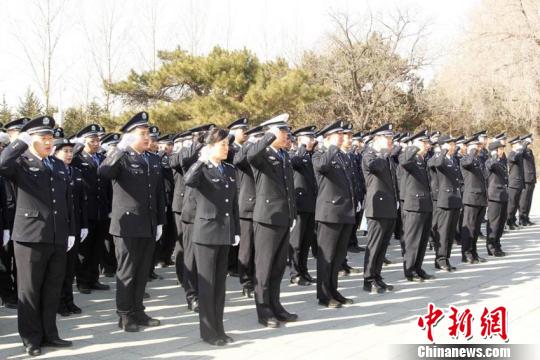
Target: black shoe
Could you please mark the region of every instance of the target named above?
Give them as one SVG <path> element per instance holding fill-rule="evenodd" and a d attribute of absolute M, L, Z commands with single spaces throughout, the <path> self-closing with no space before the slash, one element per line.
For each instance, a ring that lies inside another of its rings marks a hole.
<path fill-rule="evenodd" d="M 103 284 L 98 281 L 91 285 L 90 284 L 90 288 L 93 290 L 109 290 L 110 288 L 110 286 L 105 284 Z"/>
<path fill-rule="evenodd" d="M 512 223 L 510 224 L 508 224 L 508 229 L 511 230 L 516 230 L 516 225 Z"/>
<path fill-rule="evenodd" d="M 417 275 L 423 279 L 426 280 L 434 279 L 435 277 L 436 276 L 427 273 L 423 270 L 421 268 L 418 272 L 417 270 Z"/>
<path fill-rule="evenodd" d="M 71 313 L 67 306 L 60 306 L 57 312 L 57 313 L 63 317 L 67 317 L 71 315 Z"/>
<path fill-rule="evenodd" d="M 307 280 L 300 276 L 296 276 L 292 278 L 291 277 L 290 283 L 295 284 L 302 286 L 307 286 L 311 285 L 311 282 L 307 281 Z"/>
<path fill-rule="evenodd" d="M 242 291 L 243 295 L 249 298 L 251 298 L 253 297 L 253 293 L 254 291 L 253 287 L 243 287 Z"/>
<path fill-rule="evenodd" d="M 1 299 L 1 302 L 4 307 L 11 309 L 17 309 L 18 300 L 17 299 L 15 296 L 6 296 L 6 297 Z"/>
<path fill-rule="evenodd" d="M 199 305 L 197 300 L 193 300 L 189 303 L 188 304 L 188 309 L 194 312 L 198 313 L 199 311 Z"/>
<path fill-rule="evenodd" d="M 221 337 L 221 339 L 225 341 L 227 343 L 233 343 L 234 341 L 235 340 L 231 337 L 225 334 L 224 333 Z"/>
<path fill-rule="evenodd" d="M 447 262 L 440 262 L 440 263 L 436 261 L 435 264 L 435 268 L 439 270 L 445 270 L 443 271 L 451 272 L 451 268 L 445 263 Z"/>
<path fill-rule="evenodd" d="M 392 264 L 392 261 L 388 259 L 385 257 L 383 260 L 383 265 L 388 265 Z"/>
<path fill-rule="evenodd" d="M 133 317 L 128 315 L 121 315 L 119 319 L 118 326 L 122 329 L 127 332 L 137 332 L 139 331 L 139 327 Z"/>
<path fill-rule="evenodd" d="M 488 261 L 484 258 L 479 256 L 480 255 L 477 255 L 477 254 L 473 256 L 475 261 L 477 262 L 475 263 L 483 263 Z"/>
<path fill-rule="evenodd" d="M 537 224 L 532 222 L 531 222 L 528 218 L 526 221 L 527 226 L 534 226 Z"/>
<path fill-rule="evenodd" d="M 376 279 L 378 280 L 375 280 L 377 284 L 381 287 L 386 291 L 392 291 L 394 288 L 394 286 L 386 283 L 381 279 Z"/>
<path fill-rule="evenodd" d="M 274 317 L 269 317 L 271 318 L 264 319 L 260 319 L 258 320 L 260 324 L 264 325 L 265 327 L 272 328 L 276 328 L 280 327 L 280 322 Z"/>
<path fill-rule="evenodd" d="M 230 270 L 229 272 L 228 270 L 228 275 L 231 277 L 239 277 L 239 275 L 238 271 L 234 270 Z"/>
<path fill-rule="evenodd" d="M 358 253 L 362 251 L 358 245 L 356 244 L 354 245 L 350 245 L 347 250 L 349 252 L 354 253 Z"/>
<path fill-rule="evenodd" d="M 464 255 L 466 256 L 462 256 L 462 262 L 470 264 L 474 264 L 478 263 L 478 260 L 474 259 L 475 258 L 471 255 Z"/>
<path fill-rule="evenodd" d="M 163 261 L 159 261 L 157 264 L 157 267 L 162 268 L 166 268 L 170 265 L 169 264 Z"/>
<path fill-rule="evenodd" d="M 115 275 L 115 273 L 113 272 L 104 272 L 104 276 L 108 278 L 113 278 Z"/>
<path fill-rule="evenodd" d="M 338 272 L 338 276 L 341 277 L 347 276 L 351 273 L 349 271 L 345 270 L 341 270 Z"/>
<path fill-rule="evenodd" d="M 149 317 L 146 313 L 142 312 L 134 316 L 135 321 L 138 326 L 153 327 L 160 326 L 161 324 L 160 320 Z"/>
<path fill-rule="evenodd" d="M 423 282 L 424 280 L 423 278 L 416 274 L 410 274 L 405 276 L 406 279 L 411 282 Z"/>
<path fill-rule="evenodd" d="M 228 343 L 223 339 L 221 338 L 217 338 L 215 339 L 203 339 L 203 341 L 211 345 L 216 346 L 224 346 Z"/>
<path fill-rule="evenodd" d="M 277 314 L 274 316 L 281 322 L 294 322 L 298 320 L 298 316 L 299 315 L 286 312 L 281 313 Z"/>
<path fill-rule="evenodd" d="M 26 351 L 29 356 L 38 356 L 42 354 L 40 346 L 36 345 L 29 345 L 26 347 Z"/>
<path fill-rule="evenodd" d="M 308 281 L 312 283 L 316 282 L 315 281 L 315 279 L 308 273 L 304 273 L 306 274 L 302 274 L 301 276 Z"/>
<path fill-rule="evenodd" d="M 151 298 L 150 294 L 146 292 L 144 292 L 143 297 L 143 299 L 147 299 Z"/>
<path fill-rule="evenodd" d="M 369 282 L 364 282 L 363 289 L 363 290 L 371 293 L 372 294 L 381 294 L 385 292 L 385 289 L 378 284 L 374 281 L 367 281 Z"/>
<path fill-rule="evenodd" d="M 153 271 L 152 271 L 149 276 L 149 279 L 150 281 L 155 280 L 163 280 L 163 277 L 157 274 Z"/>
<path fill-rule="evenodd" d="M 336 308 L 340 308 L 342 307 L 342 303 L 334 299 L 331 299 L 327 302 L 320 300 L 319 300 L 318 304 L 325 307 L 334 309 Z"/>
<path fill-rule="evenodd" d="M 504 252 L 499 250 L 495 250 L 493 254 L 493 256 L 498 257 L 504 257 L 505 255 L 505 253 Z"/>
<path fill-rule="evenodd" d="M 350 305 L 354 303 L 353 299 L 344 297 L 339 297 L 341 298 L 336 298 L 338 299 L 336 300 L 342 304 L 346 305 Z"/>
<path fill-rule="evenodd" d="M 72 303 L 71 304 L 67 304 L 67 309 L 73 314 L 81 314 L 82 312 L 81 308 Z"/>
<path fill-rule="evenodd" d="M 87 284 L 78 284 L 77 287 L 80 293 L 83 294 L 91 294 L 91 290 L 90 286 L 86 285 Z"/>
<path fill-rule="evenodd" d="M 43 347 L 70 347 L 72 346 L 72 342 L 58 338 L 53 338 L 55 339 L 48 339 L 43 341 L 42 344 Z"/>
<path fill-rule="evenodd" d="M 361 273 L 361 270 L 358 268 L 353 267 L 349 267 L 348 269 L 349 273 L 354 273 L 356 274 Z"/>

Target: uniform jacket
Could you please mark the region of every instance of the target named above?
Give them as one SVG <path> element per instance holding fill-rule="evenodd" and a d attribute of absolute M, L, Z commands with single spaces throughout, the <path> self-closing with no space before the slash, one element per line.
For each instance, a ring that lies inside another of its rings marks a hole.
<path fill-rule="evenodd" d="M 495 157 L 496 158 L 491 158 L 486 161 L 486 169 L 488 172 L 488 200 L 498 202 L 508 202 L 508 177 L 504 163 Z"/>
<path fill-rule="evenodd" d="M 295 190 L 297 211 L 300 212 L 315 213 L 317 194 L 317 183 L 313 166 L 311 152 L 308 152 L 305 145 L 300 145 L 296 151 L 290 154 L 292 166 L 294 171 L 294 186 Z"/>
<path fill-rule="evenodd" d="M 366 189 L 365 208 L 364 213 L 367 218 L 384 218 L 395 219 L 397 216 L 397 200 L 394 186 L 394 182 L 387 156 L 370 149 L 364 153 L 362 168 L 366 184 Z"/>
<path fill-rule="evenodd" d="M 514 151 L 509 152 L 507 162 L 508 160 L 509 182 L 509 187 L 516 189 L 524 189 L 524 173 L 523 156 L 523 152 L 519 151 L 518 152 Z"/>
<path fill-rule="evenodd" d="M 313 166 L 316 173 L 318 186 L 318 192 L 315 215 L 315 220 L 323 222 L 332 223 L 354 224 L 356 207 L 355 190 L 353 180 L 352 167 L 346 154 L 332 144 L 329 148 L 322 147 L 313 154 Z"/>
<path fill-rule="evenodd" d="M 399 157 L 399 163 L 403 170 L 402 175 L 404 177 L 403 184 L 404 188 L 400 190 L 400 194 L 404 192 L 403 199 L 403 210 L 417 212 L 431 212 L 433 209 L 430 187 L 430 181 L 428 177 L 428 170 L 424 159 L 418 155 L 420 149 L 415 146 L 409 146 L 403 151 Z"/>
<path fill-rule="evenodd" d="M 524 182 L 527 183 L 536 183 L 536 171 L 535 160 L 534 155 L 531 149 L 527 148 L 523 151 L 523 158 L 524 178 Z"/>
<path fill-rule="evenodd" d="M 45 166 L 41 159 L 30 152 L 27 144 L 20 140 L 16 140 L 3 150 L 0 156 L 0 174 L 12 181 L 17 188 L 17 203 L 15 213 L 15 218 L 11 237 L 14 241 L 34 243 L 48 243 L 66 246 L 68 235 L 75 235 L 75 223 L 73 219 L 73 210 L 71 189 L 69 183 L 69 178 L 65 168 L 64 163 L 52 157 L 48 157 L 52 170 Z"/>
<path fill-rule="evenodd" d="M 487 206 L 486 182 L 484 176 L 481 163 L 478 157 L 474 155 L 469 154 L 462 157 L 460 164 L 464 181 L 463 194 L 463 204 L 474 206 Z"/>
<path fill-rule="evenodd" d="M 224 162 L 222 163 L 223 173 L 217 167 L 210 163 L 204 163 L 198 160 L 187 172 L 184 179 L 186 186 L 193 188 L 193 194 L 196 199 L 197 207 L 194 222 L 194 233 L 193 238 L 195 243 L 210 245 L 231 245 L 234 241 L 234 235 L 240 235 L 239 215 L 237 197 L 236 175 L 234 166 Z"/>
<path fill-rule="evenodd" d="M 449 209 L 458 209 L 462 207 L 461 188 L 461 172 L 459 166 L 459 164 L 453 156 L 451 157 L 447 156 L 448 150 L 444 149 L 439 153 L 435 154 L 428 162 L 430 169 L 435 170 L 435 174 L 431 176 L 437 176 L 438 191 L 435 194 L 438 208 Z"/>
<path fill-rule="evenodd" d="M 74 156 L 73 160 L 71 165 L 81 171 L 83 179 L 84 179 L 85 191 L 87 197 L 88 217 L 89 220 L 106 220 L 109 214 L 109 210 L 107 202 L 107 185 L 105 180 L 101 178 L 98 171 L 99 167 L 94 160 L 91 155 L 83 150 Z M 100 164 L 104 161 L 105 157 L 101 154 L 97 154 Z"/>
<path fill-rule="evenodd" d="M 267 133 L 259 141 L 249 148 L 247 157 L 249 162 L 252 167 L 254 175 L 257 195 L 253 215 L 253 221 L 271 225 L 282 226 L 291 226 L 296 216 L 296 203 L 294 185 L 293 172 L 291 162 L 287 153 L 283 150 L 281 156 L 274 150 L 270 146 L 275 139 L 275 135 Z"/>
<path fill-rule="evenodd" d="M 256 200 L 255 183 L 253 171 L 247 159 L 248 150 L 254 144 L 250 142 L 246 142 L 243 146 L 236 151 L 233 159 L 233 163 L 236 167 L 236 173 L 238 193 L 239 213 L 240 218 L 247 219 L 252 219 L 254 209 Z"/>
<path fill-rule="evenodd" d="M 163 225 L 166 221 L 165 213 L 166 209 L 163 187 L 160 158 L 155 154 L 147 152 L 140 154 L 129 147 L 125 150 L 116 149 L 101 165 L 99 169 L 100 175 L 111 180 L 113 189 L 112 210 L 109 234 L 121 237 L 132 237 L 151 238 L 155 237 L 157 225 Z"/>

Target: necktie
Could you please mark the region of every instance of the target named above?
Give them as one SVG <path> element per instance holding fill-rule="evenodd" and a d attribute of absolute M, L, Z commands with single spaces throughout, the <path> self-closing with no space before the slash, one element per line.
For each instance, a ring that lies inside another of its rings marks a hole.
<path fill-rule="evenodd" d="M 224 169 L 222 164 L 220 164 L 219 166 L 218 164 L 218 169 L 223 176 L 224 173 Z"/>
<path fill-rule="evenodd" d="M 48 170 L 52 171 L 52 167 L 48 158 L 46 157 L 45 157 L 42 162 L 43 162 L 43 163 L 46 167 Z"/>
<path fill-rule="evenodd" d="M 97 166 L 99 166 L 100 165 L 99 158 L 97 155 L 98 154 L 93 154 L 92 157 Z"/>

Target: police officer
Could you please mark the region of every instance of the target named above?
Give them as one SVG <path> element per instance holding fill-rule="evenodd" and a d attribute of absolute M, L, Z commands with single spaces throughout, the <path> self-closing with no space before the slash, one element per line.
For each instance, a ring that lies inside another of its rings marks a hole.
<path fill-rule="evenodd" d="M 437 233 L 435 237 L 435 268 L 444 270 L 449 272 L 457 269 L 450 264 L 451 249 L 455 238 L 456 228 L 459 220 L 460 210 L 462 206 L 461 193 L 460 189 L 461 185 L 459 163 L 455 160 L 456 146 L 456 139 L 449 135 L 441 135 L 438 140 L 441 149 L 440 153 L 435 154 L 428 162 L 428 166 L 437 172 L 433 175 L 437 177 L 438 191 L 434 194 L 438 199 L 432 203 L 437 207 L 437 216 L 435 229 Z"/>
<path fill-rule="evenodd" d="M 154 249 L 153 258 L 149 270 L 149 281 L 155 280 L 157 279 L 162 280 L 163 278 L 159 275 L 155 273 L 155 268 L 157 261 L 158 253 L 161 252 L 162 242 L 162 238 L 165 234 L 165 232 L 167 221 L 165 222 L 161 236 L 158 240 Z M 158 144 L 158 140 L 161 134 L 158 127 L 154 125 L 148 126 L 149 137 L 149 141 L 148 152 L 154 155 L 159 156 L 161 165 L 161 158 L 158 153 L 159 146 Z M 163 175 L 163 169 L 161 169 L 162 182 L 163 182 L 162 188 L 165 192 L 165 185 Z M 165 199 L 165 193 L 164 196 Z"/>
<path fill-rule="evenodd" d="M 519 136 L 517 136 L 509 141 L 513 149 L 509 152 L 507 161 L 508 161 L 509 182 L 508 195 L 507 220 L 507 224 L 510 230 L 515 230 L 518 226 L 516 220 L 516 213 L 518 209 L 521 194 L 525 186 L 524 179 L 523 150 L 523 146 Z"/>
<path fill-rule="evenodd" d="M 2 206 L 3 216 L 3 246 L 0 250 L 0 255 L 7 271 L 0 273 L 3 274 L 1 284 L 2 289 L 1 293 L 2 301 L 7 308 L 17 309 L 17 269 L 14 254 L 14 246 L 11 237 L 15 216 L 17 190 L 15 185 L 7 178 L 2 178 L 2 192 L 4 193 Z M 23 117 L 7 123 L 4 127 L 9 138 L 9 142 L 14 142 L 17 138 L 22 127 L 31 120 L 29 118 Z"/>
<path fill-rule="evenodd" d="M 478 157 L 478 153 L 480 149 L 480 143 L 477 136 L 473 136 L 464 143 L 468 145 L 468 154 L 461 159 L 460 164 L 464 180 L 463 199 L 463 225 L 461 234 L 462 252 L 462 262 L 473 264 L 480 262 L 485 262 L 486 260 L 478 255 L 477 248 L 477 242 L 480 232 L 480 228 L 482 220 L 482 214 L 484 214 L 484 209 L 487 205 L 486 182 L 480 159 Z"/>
<path fill-rule="evenodd" d="M 364 290 L 373 293 L 380 293 L 394 289 L 392 285 L 387 284 L 382 280 L 381 271 L 387 247 L 392 234 L 397 213 L 397 200 L 394 186 L 394 182 L 389 163 L 388 155 L 392 149 L 392 124 L 386 124 L 370 132 L 373 137 L 370 149 L 364 154 L 362 168 L 366 184 L 365 215 L 368 220 L 368 233 L 367 246 L 364 261 Z"/>
<path fill-rule="evenodd" d="M 521 194 L 519 205 L 519 213 L 520 225 L 525 226 L 534 225 L 529 218 L 529 214 L 531 207 L 533 196 L 536 180 L 536 167 L 534 155 L 532 150 L 530 147 L 532 143 L 532 134 L 528 134 L 520 138 L 522 142 L 523 150 L 523 156 L 524 184 L 524 189 Z"/>
<path fill-rule="evenodd" d="M 249 150 L 264 134 L 261 126 L 256 126 L 244 132 L 249 139 L 235 152 L 233 163 L 236 167 L 236 171 L 238 191 L 238 196 L 240 235 L 241 238 L 238 253 L 238 271 L 243 293 L 246 297 L 251 297 L 254 290 L 254 245 L 253 212 L 256 200 L 255 189 L 255 181 L 252 168 L 247 160 L 247 155 Z"/>
<path fill-rule="evenodd" d="M 315 208 L 317 196 L 317 184 L 313 168 L 312 157 L 316 143 L 315 138 L 315 126 L 306 126 L 296 130 L 292 134 L 297 138 L 298 146 L 296 151 L 291 152 L 291 162 L 294 172 L 294 182 L 296 197 L 296 206 L 297 210 L 296 225 L 291 232 L 289 257 L 291 262 L 290 281 L 302 286 L 309 285 L 313 282 L 313 278 L 309 274 L 307 266 L 309 246 L 314 243 L 315 231 Z"/>
<path fill-rule="evenodd" d="M 322 145 L 313 155 L 313 166 L 317 177 L 318 191 L 315 215 L 315 219 L 318 223 L 317 236 L 318 249 L 317 264 L 317 296 L 320 305 L 336 309 L 344 304 L 352 304 L 352 299 L 345 298 L 338 290 L 338 274 L 346 255 L 351 232 L 355 222 L 357 203 L 351 168 L 348 163 L 347 156 L 340 148 L 343 141 L 343 127 L 347 125 L 341 120 L 337 120 L 322 129 L 318 132 L 325 139 Z"/>
<path fill-rule="evenodd" d="M 198 280 L 195 253 L 195 249 L 193 239 L 193 225 L 195 218 L 196 208 L 197 204 L 192 187 L 186 187 L 181 212 L 181 216 L 183 236 L 184 261 L 183 280 L 183 287 L 186 295 L 186 299 L 189 309 L 195 312 L 199 311 L 198 298 Z M 197 161 L 200 151 L 204 145 L 204 141 L 206 134 L 215 125 L 211 124 L 200 125 L 189 130 L 192 135 L 192 143 L 188 146 L 184 147 L 180 154 L 180 162 L 183 173 L 186 174 L 190 167 Z"/>
<path fill-rule="evenodd" d="M 194 221 L 193 237 L 198 276 L 200 333 L 203 340 L 210 344 L 220 346 L 233 342 L 232 338 L 225 334 L 223 323 L 223 317 L 225 298 L 228 252 L 231 244 L 237 246 L 240 241 L 236 178 L 234 167 L 226 162 L 229 144 L 228 131 L 224 129 L 212 128 L 206 137 L 204 147 L 198 160 L 188 171 L 185 176 L 185 182 L 187 186 L 193 188 L 197 204 L 196 215 Z"/>
<path fill-rule="evenodd" d="M 17 188 L 17 201 L 13 231 L 11 235 L 14 242 L 14 251 L 18 269 L 18 326 L 20 335 L 29 355 L 34 356 L 41 354 L 41 346 L 51 346 L 62 347 L 71 346 L 71 342 L 60 339 L 56 325 L 56 313 L 59 304 L 60 294 L 66 266 L 66 251 L 72 247 L 75 241 L 70 187 L 63 162 L 48 156 L 52 153 L 54 118 L 47 116 L 42 116 L 26 123 L 22 128 L 17 140 L 11 143 L 0 155 L 0 174 L 10 179 Z"/>
<path fill-rule="evenodd" d="M 74 156 L 73 162 L 73 166 L 81 171 L 84 181 L 87 198 L 87 203 L 88 225 L 89 233 L 86 239 L 80 243 L 79 252 L 80 265 L 77 271 L 77 286 L 80 293 L 89 294 L 93 290 L 108 290 L 110 287 L 99 282 L 99 277 L 100 271 L 99 267 L 104 249 L 105 239 L 107 232 L 108 214 L 106 186 L 98 173 L 99 165 L 104 161 L 104 156 L 99 153 L 100 145 L 98 132 L 101 128 L 96 124 L 90 124 L 82 129 L 77 133 L 75 141 L 84 146 L 82 150 Z"/>
<path fill-rule="evenodd" d="M 251 147 L 248 152 L 248 160 L 253 169 L 256 185 L 256 191 L 257 197 L 253 214 L 254 228 L 255 262 L 255 297 L 258 319 L 261 324 L 268 327 L 279 327 L 281 322 L 297 321 L 298 315 L 287 312 L 280 302 L 280 286 L 286 265 L 290 231 L 295 225 L 296 211 L 293 172 L 288 154 L 282 149 L 287 145 L 288 129 L 287 123 L 289 115 L 283 114 L 260 124 L 268 130 L 264 137 Z"/>
<path fill-rule="evenodd" d="M 363 218 L 364 208 L 363 204 L 366 191 L 365 185 L 365 181 L 362 170 L 362 160 L 364 149 L 364 139 L 363 141 L 364 133 L 362 132 L 358 132 L 352 135 L 352 150 L 350 154 L 353 167 L 354 165 L 355 181 L 357 182 L 360 193 L 358 198 L 362 205 L 356 215 L 356 221 L 351 234 L 351 238 L 349 242 L 348 251 L 355 253 L 365 251 L 365 247 L 359 245 L 358 243 L 357 232 Z"/>
<path fill-rule="evenodd" d="M 505 165 L 502 161 L 505 147 L 501 142 L 496 140 L 490 143 L 488 147 L 491 156 L 486 162 L 486 169 L 488 172 L 488 192 L 487 190 L 488 203 L 487 216 L 488 214 L 487 231 L 487 238 L 486 245 L 488 255 L 499 257 L 506 255 L 502 249 L 500 240 L 502 236 L 506 220 L 508 195 L 507 189 L 508 187 L 508 176 Z"/>
<path fill-rule="evenodd" d="M 400 189 L 400 193 L 404 193 L 403 210 L 404 275 L 408 281 L 423 281 L 434 277 L 425 272 L 422 267 L 430 230 L 433 207 L 430 190 L 430 186 L 425 156 L 429 148 L 429 139 L 427 130 L 423 130 L 409 138 L 410 145 L 400 154 L 399 161 L 400 165 L 403 170 L 402 174 L 404 187 Z"/>
<path fill-rule="evenodd" d="M 64 170 L 60 171 L 60 174 L 67 176 L 71 190 L 73 210 L 73 218 L 75 233 L 75 242 L 72 248 L 67 254 L 66 263 L 66 267 L 58 313 L 62 316 L 68 316 L 71 314 L 79 314 L 83 311 L 74 303 L 73 290 L 73 281 L 75 277 L 75 271 L 78 260 L 78 250 L 80 241 L 85 239 L 88 234 L 88 230 L 86 198 L 82 176 L 81 172 L 70 165 L 73 158 L 73 146 L 75 145 L 63 137 L 63 132 L 55 128 L 54 153 L 55 157 L 64 163 Z"/>
<path fill-rule="evenodd" d="M 173 134 L 167 134 L 162 136 L 157 140 L 158 148 L 158 154 L 161 158 L 161 162 L 164 185 L 165 196 L 167 221 L 163 229 L 163 235 L 159 242 L 159 248 L 157 252 L 157 263 L 162 267 L 167 267 L 174 264 L 172 261 L 172 257 L 176 239 L 176 235 L 174 218 L 172 210 L 172 206 L 174 189 L 174 177 L 172 168 L 170 167 L 169 158 L 172 154 L 173 146 Z"/>
<path fill-rule="evenodd" d="M 165 220 L 165 204 L 159 157 L 147 151 L 149 146 L 148 117 L 147 112 L 140 112 L 131 118 L 121 129 L 124 134 L 115 151 L 103 161 L 99 169 L 100 175 L 112 180 L 113 192 L 113 202 L 110 227 L 109 231 L 114 237 L 118 265 L 117 274 L 116 297 L 117 312 L 120 316 L 119 327 L 128 332 L 138 331 L 140 326 L 158 326 L 160 321 L 149 317 L 144 311 L 143 299 L 145 287 L 152 258 L 155 242 L 160 238 Z"/>

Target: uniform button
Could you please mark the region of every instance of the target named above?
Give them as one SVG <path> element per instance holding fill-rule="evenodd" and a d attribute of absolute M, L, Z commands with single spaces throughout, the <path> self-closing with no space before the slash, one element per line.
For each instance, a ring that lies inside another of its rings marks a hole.
<path fill-rule="evenodd" d="M 148 187 L 150 188 L 151 186 L 149 183 Z"/>
<path fill-rule="evenodd" d="M 52 202 L 55 203 L 56 203 L 56 200 L 54 198 Z M 72 195 L 72 197 L 73 197 L 73 196 Z"/>
<path fill-rule="evenodd" d="M 332 200 L 333 205 L 335 202 L 335 200 Z"/>
<path fill-rule="evenodd" d="M 57 214 L 57 212 L 58 211 L 54 210 L 54 214 Z"/>
<path fill-rule="evenodd" d="M 150 199 L 152 196 L 153 195 L 149 195 Z"/>
<path fill-rule="evenodd" d="M 226 188 L 230 187 L 226 184 L 225 187 Z"/>
<path fill-rule="evenodd" d="M 51 177 L 50 180 L 53 181 L 53 177 Z"/>
<path fill-rule="evenodd" d="M 228 217 L 229 215 L 229 213 L 225 213 L 225 216 Z"/>
<path fill-rule="evenodd" d="M 230 199 L 225 199 L 225 203 L 226 201 L 228 204 L 229 200 Z"/>
<path fill-rule="evenodd" d="M 130 215 L 130 212 L 128 211 L 127 210 L 126 215 Z"/>
<path fill-rule="evenodd" d="M 417 194 L 414 196 L 418 197 L 420 195 Z"/>
<path fill-rule="evenodd" d="M 28 215 L 28 213 L 23 214 L 25 215 L 26 218 Z"/>
<path fill-rule="evenodd" d="M 56 190 L 53 188 L 51 188 L 51 191 L 54 192 Z"/>
<path fill-rule="evenodd" d="M 266 203 L 269 203 L 269 200 L 267 198 Z"/>
<path fill-rule="evenodd" d="M 380 200 L 382 201 L 383 199 L 381 196 Z"/>

